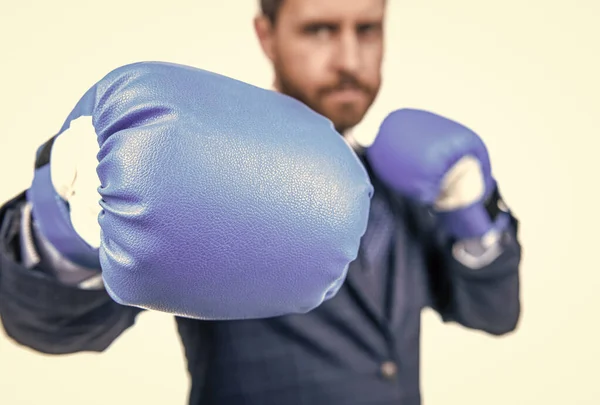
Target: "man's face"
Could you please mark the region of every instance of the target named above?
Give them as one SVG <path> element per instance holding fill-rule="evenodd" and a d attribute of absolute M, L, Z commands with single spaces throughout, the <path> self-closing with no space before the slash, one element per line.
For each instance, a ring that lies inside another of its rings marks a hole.
<path fill-rule="evenodd" d="M 279 12 L 274 27 L 264 18 L 257 19 L 256 28 L 264 50 L 272 62 L 275 70 L 275 83 L 279 91 L 300 100 L 317 112 L 331 119 L 338 131 L 342 132 L 354 126 L 360 122 L 378 94 L 381 82 L 381 67 L 383 55 L 383 24 L 386 0 L 285 0 Z"/>

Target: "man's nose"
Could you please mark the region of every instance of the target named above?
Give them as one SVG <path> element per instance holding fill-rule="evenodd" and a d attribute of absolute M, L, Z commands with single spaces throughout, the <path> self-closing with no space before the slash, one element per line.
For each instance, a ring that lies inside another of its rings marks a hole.
<path fill-rule="evenodd" d="M 352 32 L 347 32 L 339 37 L 338 46 L 338 50 L 335 62 L 338 69 L 347 73 L 356 73 L 360 67 L 360 61 L 359 42 L 356 33 Z"/>

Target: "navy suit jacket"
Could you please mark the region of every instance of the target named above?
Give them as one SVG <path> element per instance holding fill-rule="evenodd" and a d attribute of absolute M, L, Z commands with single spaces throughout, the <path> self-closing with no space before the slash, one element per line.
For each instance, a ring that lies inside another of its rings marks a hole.
<path fill-rule="evenodd" d="M 450 243 L 426 209 L 394 194 L 370 172 L 375 189 L 368 227 L 362 241 L 358 258 L 351 264 L 347 280 L 336 296 L 310 313 L 259 320 L 218 322 L 176 318 L 192 382 L 189 405 L 359 405 L 417 405 L 421 403 L 419 360 L 421 311 L 427 307 L 435 309 L 444 321 L 458 323 L 466 327 L 499 336 L 516 329 L 520 314 L 519 269 L 521 250 L 517 236 L 517 220 L 512 216 L 511 226 L 501 238 L 502 252 L 493 262 L 477 270 L 466 267 L 453 257 Z M 106 350 L 123 331 L 132 326 L 141 310 L 116 304 L 104 290 L 89 291 L 63 285 L 40 269 L 28 269 L 23 266 L 19 247 L 20 206 L 26 203 L 24 194 L 19 194 L 0 209 L 0 315 L 7 335 L 19 343 L 44 353 L 57 354 Z"/>

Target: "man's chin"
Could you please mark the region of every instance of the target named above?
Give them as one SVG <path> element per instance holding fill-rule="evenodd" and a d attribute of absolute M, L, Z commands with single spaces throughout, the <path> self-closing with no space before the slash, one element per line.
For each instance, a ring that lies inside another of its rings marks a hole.
<path fill-rule="evenodd" d="M 329 103 L 324 103 L 319 106 L 319 108 L 313 108 L 315 111 L 331 120 L 338 132 L 344 132 L 359 124 L 366 114 L 366 108 L 360 103 L 335 103 L 337 104 Z"/>
<path fill-rule="evenodd" d="M 354 127 L 359 124 L 362 120 L 365 114 L 362 112 L 357 112 L 350 114 L 344 114 L 332 115 L 330 119 L 331 119 L 338 132 L 344 132 Z"/>

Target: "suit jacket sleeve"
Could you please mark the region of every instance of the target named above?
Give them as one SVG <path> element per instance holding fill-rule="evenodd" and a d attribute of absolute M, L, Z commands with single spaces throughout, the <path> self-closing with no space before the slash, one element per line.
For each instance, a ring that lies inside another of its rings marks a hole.
<path fill-rule="evenodd" d="M 420 220 L 419 228 L 425 234 L 424 241 L 427 261 L 431 307 L 439 313 L 444 321 L 458 323 L 468 328 L 482 331 L 495 335 L 506 334 L 516 329 L 521 314 L 520 291 L 520 275 L 521 247 L 518 237 L 518 221 L 512 214 L 505 212 L 501 214 L 509 217 L 508 226 L 491 241 L 451 241 L 436 224 L 434 218 L 422 208 L 417 216 Z"/>
<path fill-rule="evenodd" d="M 24 265 L 20 243 L 21 237 L 22 206 L 26 203 L 24 192 L 0 207 L 0 317 L 5 331 L 9 338 L 20 344 L 37 351 L 49 354 L 63 354 L 86 351 L 98 352 L 103 351 L 128 328 L 133 325 L 140 309 L 122 306 L 114 302 L 103 288 L 97 289 L 84 289 L 62 283 L 45 270 Z"/>

